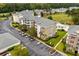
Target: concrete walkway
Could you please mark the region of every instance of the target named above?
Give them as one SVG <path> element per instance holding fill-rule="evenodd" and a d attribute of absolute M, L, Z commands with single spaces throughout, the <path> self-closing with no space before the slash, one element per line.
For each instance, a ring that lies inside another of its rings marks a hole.
<path fill-rule="evenodd" d="M 55 50 L 64 56 L 68 56 L 68 55 L 60 51 L 55 49 Z"/>
<path fill-rule="evenodd" d="M 64 37 L 60 40 L 54 48 L 56 51 L 65 56 L 66 56 L 68 55 L 64 53 L 56 49 L 56 48 L 62 41 L 66 36 L 68 33 L 66 33 Z"/>

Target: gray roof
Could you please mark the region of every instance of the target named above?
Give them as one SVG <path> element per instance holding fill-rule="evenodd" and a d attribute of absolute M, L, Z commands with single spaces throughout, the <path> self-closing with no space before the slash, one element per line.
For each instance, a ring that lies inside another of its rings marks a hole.
<path fill-rule="evenodd" d="M 57 23 L 55 21 L 44 18 L 32 15 L 33 13 L 33 11 L 28 11 L 24 10 L 24 11 L 19 12 L 19 14 L 23 15 L 23 18 L 20 18 L 23 19 L 24 18 L 26 20 L 32 20 L 36 22 L 36 24 L 40 24 L 38 25 L 45 27 L 52 25 L 55 25 Z"/>
<path fill-rule="evenodd" d="M 70 34 L 74 33 L 79 30 L 79 25 L 71 25 L 69 28 L 68 33 Z"/>
<path fill-rule="evenodd" d="M 56 25 L 56 22 L 55 21 L 44 18 L 35 16 L 35 20 L 36 24 L 38 24 L 43 27 L 51 26 L 52 25 Z"/>
<path fill-rule="evenodd" d="M 37 13 L 35 14 L 41 14 L 39 13 L 43 12 L 43 10 L 35 9 L 37 10 L 33 10 Z"/>
<path fill-rule="evenodd" d="M 2 33 L 4 34 L 0 34 L 0 53 L 1 53 L 8 49 L 9 48 L 11 48 L 9 47 L 15 44 L 20 43 L 20 41 L 16 38 L 10 34 L 8 33 Z"/>
<path fill-rule="evenodd" d="M 33 11 L 29 11 L 25 10 L 18 13 L 22 15 L 24 19 L 29 20 L 33 20 Z"/>

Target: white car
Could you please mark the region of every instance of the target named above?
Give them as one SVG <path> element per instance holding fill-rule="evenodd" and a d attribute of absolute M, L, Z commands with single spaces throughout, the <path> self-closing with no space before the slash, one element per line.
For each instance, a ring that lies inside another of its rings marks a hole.
<path fill-rule="evenodd" d="M 37 42 L 38 45 L 42 43 L 41 42 Z"/>
<path fill-rule="evenodd" d="M 29 36 L 24 36 L 27 38 Z"/>

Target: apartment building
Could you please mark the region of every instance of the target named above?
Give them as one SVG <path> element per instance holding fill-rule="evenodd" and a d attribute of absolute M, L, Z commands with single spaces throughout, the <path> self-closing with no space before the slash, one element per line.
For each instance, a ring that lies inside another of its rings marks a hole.
<path fill-rule="evenodd" d="M 57 30 L 56 29 L 56 22 L 55 21 L 51 21 L 51 20 L 39 17 L 35 17 L 36 20 L 35 21 L 36 24 L 35 25 L 37 29 L 37 36 L 45 40 L 47 38 L 56 36 L 55 35 Z"/>
<path fill-rule="evenodd" d="M 55 21 L 51 21 L 51 20 L 40 17 L 36 16 L 34 16 L 32 11 L 29 11 L 31 12 L 24 10 L 26 11 L 22 11 L 17 14 L 16 16 L 15 14 L 13 15 L 14 19 L 13 17 L 14 22 L 19 22 L 21 24 L 25 24 L 29 27 L 35 26 L 35 27 L 37 30 L 37 36 L 41 38 L 41 39 L 45 39 L 49 37 L 53 37 L 55 35 L 56 31 L 56 22 Z M 23 15 L 19 18 L 18 16 L 17 18 L 17 15 L 20 16 L 18 14 Z M 14 20 L 18 19 L 17 20 L 17 21 Z"/>
<path fill-rule="evenodd" d="M 75 7 L 77 6 L 73 7 L 69 7 L 69 10 L 75 9 L 79 9 L 79 7 Z"/>
<path fill-rule="evenodd" d="M 30 26 L 34 25 L 34 21 L 33 17 L 34 19 L 33 15 L 33 11 L 23 10 L 25 11 L 17 12 L 12 14 L 13 18 L 13 22 L 18 22 L 18 23 L 27 25 L 28 27 L 32 27 Z"/>
<path fill-rule="evenodd" d="M 66 40 L 67 48 L 66 50 L 69 51 L 73 52 L 74 54 L 76 50 L 79 54 L 79 31 L 75 31 L 74 33 L 68 35 Z"/>

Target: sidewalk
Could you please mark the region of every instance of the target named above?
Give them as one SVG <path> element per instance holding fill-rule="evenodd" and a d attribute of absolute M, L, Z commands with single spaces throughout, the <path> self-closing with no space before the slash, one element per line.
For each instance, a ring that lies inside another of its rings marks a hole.
<path fill-rule="evenodd" d="M 60 51 L 55 49 L 55 50 L 64 56 L 66 56 L 68 55 Z"/>
<path fill-rule="evenodd" d="M 63 38 L 61 38 L 61 39 L 56 45 L 54 48 L 55 50 L 56 48 L 62 41 L 66 36 L 68 34 L 67 32 Z"/>

